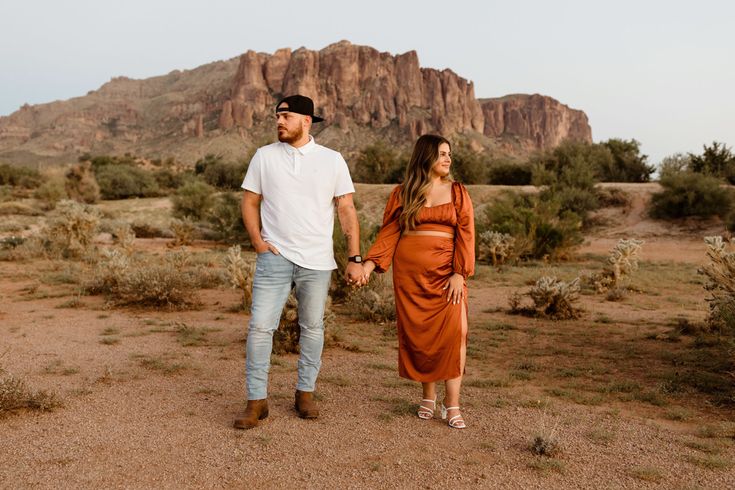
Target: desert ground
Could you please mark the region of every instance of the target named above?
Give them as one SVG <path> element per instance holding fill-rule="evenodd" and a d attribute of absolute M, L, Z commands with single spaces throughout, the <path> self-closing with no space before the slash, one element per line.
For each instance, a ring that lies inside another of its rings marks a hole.
<path fill-rule="evenodd" d="M 704 236 L 724 233 L 719 222 L 660 223 L 646 218 L 645 205 L 657 184 L 619 185 L 632 196 L 629 207 L 600 210 L 598 222 L 571 260 L 558 263 L 531 262 L 497 268 L 481 263 L 470 282 L 468 360 L 461 401 L 468 430 L 452 430 L 439 418 L 425 422 L 414 416 L 421 394 L 419 385 L 397 377 L 397 347 L 392 325 L 363 322 L 341 303 L 334 303 L 336 339 L 325 351 L 317 391 L 322 416 L 315 421 L 298 419 L 293 407 L 297 354 L 274 355 L 270 381 L 270 417 L 252 431 L 233 430 L 231 421 L 245 407 L 244 357 L 248 315 L 241 307 L 241 292 L 222 284 L 198 291 L 200 306 L 189 311 L 112 306 L 104 297 L 80 294 L 80 284 L 90 269 L 81 261 L 46 259 L 0 262 L 0 366 L 34 389 L 54 393 L 61 403 L 51 411 L 20 410 L 0 417 L 0 488 L 305 488 L 735 488 L 735 422 L 732 353 L 716 335 L 697 331 L 707 315 L 706 293 L 698 267 L 706 262 Z M 639 270 L 632 275 L 628 294 L 616 302 L 591 291 L 582 291 L 580 319 L 557 321 L 509 314 L 508 299 L 515 291 L 525 291 L 540 275 L 554 275 L 565 281 L 600 270 L 609 251 L 621 237 L 644 239 Z M 103 202 L 100 207 L 119 218 L 148 215 L 161 219 L 170 211 L 166 199 L 142 199 L 129 202 Z M 390 186 L 357 186 L 361 212 L 379 219 Z M 188 248 L 198 266 L 216 270 L 229 244 L 196 242 Z M 138 253 L 164 255 L 170 239 L 138 239 L 132 244 Z M 480 185 L 470 190 L 478 202 L 490 200 L 500 189 Z M 534 454 L 530 448 L 537 437 L 556 444 L 548 456 Z M 99 234 L 95 247 L 110 247 L 110 235 Z M 40 217 L 2 217 L 28 221 L 31 232 Z"/>

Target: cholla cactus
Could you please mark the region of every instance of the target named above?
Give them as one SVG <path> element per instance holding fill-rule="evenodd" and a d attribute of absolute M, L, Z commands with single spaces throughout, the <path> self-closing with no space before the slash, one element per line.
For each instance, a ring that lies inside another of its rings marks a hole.
<path fill-rule="evenodd" d="M 54 216 L 49 221 L 47 229 L 43 233 L 55 249 L 64 256 L 82 256 L 90 251 L 100 220 L 98 212 L 93 207 L 69 200 L 64 200 L 58 204 Z"/>
<path fill-rule="evenodd" d="M 229 248 L 224 260 L 224 265 L 227 271 L 229 277 L 230 283 L 233 288 L 239 288 L 243 291 L 244 297 L 243 302 L 245 309 L 250 307 L 252 300 L 252 284 L 255 273 L 255 263 L 252 261 L 247 261 L 242 257 L 241 248 L 238 244 Z"/>
<path fill-rule="evenodd" d="M 300 329 L 298 317 L 298 301 L 292 292 L 288 298 L 281 316 L 280 322 L 278 328 L 274 334 L 273 341 L 273 354 L 295 353 L 299 352 Z M 335 343 L 337 339 L 334 326 L 335 320 L 335 316 L 331 308 L 331 297 L 328 297 L 325 307 L 324 314 L 324 342 L 327 346 Z"/>
<path fill-rule="evenodd" d="M 592 276 L 592 281 L 597 291 L 601 293 L 614 289 L 619 288 L 625 279 L 638 269 L 639 253 L 644 242 L 637 239 L 620 239 L 606 260 L 606 265 L 602 272 Z"/>
<path fill-rule="evenodd" d="M 195 229 L 194 223 L 190 219 L 186 218 L 182 220 L 172 220 L 170 227 L 174 237 L 173 241 L 167 245 L 172 248 L 191 245 L 194 237 Z"/>
<path fill-rule="evenodd" d="M 561 281 L 555 277 L 547 276 L 543 276 L 537 280 L 536 284 L 531 289 L 528 293 L 534 303 L 535 308 L 538 313 L 554 319 L 571 319 L 579 317 L 581 310 L 573 304 L 579 300 L 580 284 L 579 286 L 580 279 L 576 278 L 569 283 Z"/>
<path fill-rule="evenodd" d="M 480 259 L 486 260 L 489 259 L 493 266 L 501 265 L 507 262 L 512 253 L 515 242 L 515 238 L 510 235 L 492 231 L 485 231 L 479 235 L 479 251 Z"/>
<path fill-rule="evenodd" d="M 707 276 L 708 281 L 704 286 L 705 290 L 709 291 L 711 296 L 707 298 L 710 311 L 708 319 L 710 325 L 720 330 L 726 327 L 732 328 L 735 324 L 735 251 L 728 247 L 721 236 L 711 236 L 704 239 L 707 246 L 707 256 L 710 262 L 699 269 L 699 273 Z"/>

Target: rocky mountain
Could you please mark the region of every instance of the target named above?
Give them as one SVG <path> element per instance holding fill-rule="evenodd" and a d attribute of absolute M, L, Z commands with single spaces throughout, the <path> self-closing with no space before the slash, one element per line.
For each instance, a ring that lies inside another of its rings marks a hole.
<path fill-rule="evenodd" d="M 469 139 L 475 148 L 510 155 L 523 155 L 533 150 L 553 147 L 568 138 L 591 142 L 591 129 L 584 113 L 543 95 L 513 95 L 492 99 L 476 99 L 473 83 L 448 70 L 421 68 L 416 51 L 395 55 L 341 41 L 319 51 L 282 49 L 270 54 L 249 51 L 237 58 L 141 80 L 118 77 L 86 95 L 68 100 L 23 107 L 9 116 L 0 117 L 0 160 L 20 164 L 73 161 L 82 153 L 105 154 L 129 153 L 154 158 L 173 156 L 188 163 L 208 153 L 220 153 L 233 158 L 241 157 L 249 147 L 274 139 L 273 106 L 281 95 L 300 93 L 311 96 L 325 121 L 313 127 L 318 140 L 349 154 L 378 138 L 409 146 L 418 135 L 430 132 Z"/>

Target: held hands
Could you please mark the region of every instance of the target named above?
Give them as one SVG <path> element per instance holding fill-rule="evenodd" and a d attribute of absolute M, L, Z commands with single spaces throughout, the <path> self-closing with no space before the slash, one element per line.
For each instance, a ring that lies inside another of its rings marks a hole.
<path fill-rule="evenodd" d="M 346 282 L 350 285 L 357 287 L 362 287 L 368 283 L 370 275 L 375 268 L 375 264 L 371 261 L 366 262 L 361 264 L 353 263 L 352 262 L 347 264 L 345 275 Z"/>
<path fill-rule="evenodd" d="M 459 304 L 463 298 L 464 292 L 464 277 L 460 274 L 456 273 L 452 275 L 443 288 L 445 290 L 447 290 L 447 302 L 451 302 L 454 304 Z"/>

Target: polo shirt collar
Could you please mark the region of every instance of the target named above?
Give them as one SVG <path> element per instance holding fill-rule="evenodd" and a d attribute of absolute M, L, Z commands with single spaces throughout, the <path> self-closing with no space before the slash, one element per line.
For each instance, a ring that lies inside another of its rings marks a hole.
<path fill-rule="evenodd" d="M 314 150 L 316 144 L 313 136 L 309 134 L 309 141 L 304 145 L 302 147 L 296 148 L 287 143 L 283 143 L 285 148 L 289 155 L 291 155 L 298 151 L 302 156 L 307 154 Z"/>

